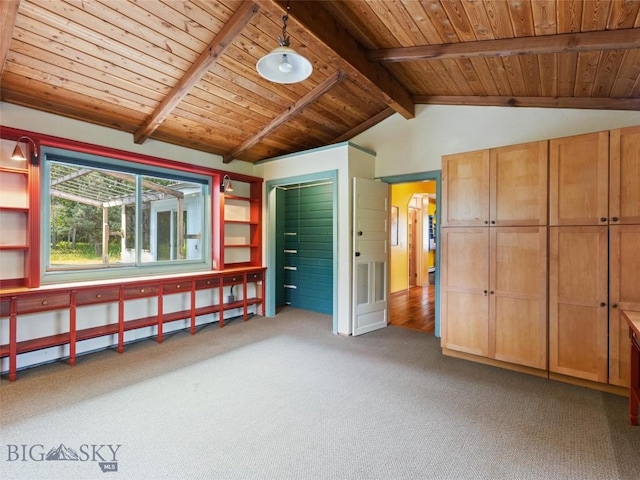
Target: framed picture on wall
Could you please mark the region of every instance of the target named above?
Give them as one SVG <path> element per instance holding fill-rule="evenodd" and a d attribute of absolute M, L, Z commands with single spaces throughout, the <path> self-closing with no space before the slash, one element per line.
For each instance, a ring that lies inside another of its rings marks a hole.
<path fill-rule="evenodd" d="M 398 246 L 398 219 L 399 211 L 397 206 L 392 206 L 391 209 L 391 246 Z"/>

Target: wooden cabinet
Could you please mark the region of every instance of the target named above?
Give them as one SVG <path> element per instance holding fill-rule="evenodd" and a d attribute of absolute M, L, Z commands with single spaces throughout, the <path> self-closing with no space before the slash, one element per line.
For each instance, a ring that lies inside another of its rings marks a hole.
<path fill-rule="evenodd" d="M 441 323 L 442 347 L 480 356 L 489 356 L 489 316 L 488 301 L 489 243 L 489 229 L 481 227 L 442 228 L 441 239 Z"/>
<path fill-rule="evenodd" d="M 442 158 L 442 190 L 441 194 L 442 202 L 441 227 L 472 226 L 488 225 L 489 215 L 489 164 L 490 154 L 489 150 L 478 151 L 444 156 Z"/>
<path fill-rule="evenodd" d="M 608 327 L 608 228 L 600 226 L 577 226 L 575 227 L 550 227 L 549 280 L 549 371 L 557 373 L 603 383 L 608 379 L 607 345 Z"/>
<path fill-rule="evenodd" d="M 541 141 L 524 144 L 466 153 L 444 156 L 442 166 L 442 227 L 493 225 L 491 226 L 512 226 L 547 225 L 547 178 L 548 166 L 547 157 L 548 141 Z"/>
<path fill-rule="evenodd" d="M 605 389 L 629 386 L 629 350 L 628 331 L 619 310 L 640 310 L 640 125 L 608 131 L 443 157 L 441 283 L 442 349 L 539 369 L 548 369 L 550 377 L 593 385 L 600 384 Z M 545 152 L 548 146 L 548 176 Z"/>
<path fill-rule="evenodd" d="M 539 369 L 547 369 L 547 227 L 498 227 L 490 229 L 489 304 L 489 357 L 498 360 Z"/>
<path fill-rule="evenodd" d="M 550 266 L 550 371 L 619 386 L 628 386 L 629 377 L 627 328 L 620 316 L 619 309 L 640 309 L 640 126 L 552 140 L 550 166 L 550 217 L 555 226 L 551 240 L 552 252 Z"/>
<path fill-rule="evenodd" d="M 605 225 L 609 223 L 608 199 L 609 193 L 608 181 L 609 177 L 609 131 L 550 140 L 549 206 L 550 225 Z"/>
<path fill-rule="evenodd" d="M 640 311 L 640 224 L 635 225 L 613 225 L 609 227 L 609 363 L 609 383 L 615 385 L 629 387 L 630 369 L 629 362 L 630 354 L 629 350 L 630 346 L 628 327 L 620 312 L 624 310 Z"/>
<path fill-rule="evenodd" d="M 476 227 L 443 229 L 441 260 L 442 264 L 441 288 L 442 304 L 442 346 L 445 348 L 539 369 L 547 369 L 546 261 L 547 243 L 547 228 L 537 227 Z"/>
<path fill-rule="evenodd" d="M 640 224 L 640 126 L 612 130 L 610 134 L 610 158 L 609 191 L 609 214 L 610 224 Z"/>

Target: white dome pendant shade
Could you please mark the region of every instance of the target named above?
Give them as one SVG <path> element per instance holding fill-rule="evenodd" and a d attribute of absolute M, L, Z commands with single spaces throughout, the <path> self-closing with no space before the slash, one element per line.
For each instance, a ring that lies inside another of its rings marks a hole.
<path fill-rule="evenodd" d="M 310 61 L 287 46 L 279 46 L 263 57 L 257 62 L 256 67 L 259 74 L 264 78 L 273 82 L 285 84 L 296 83 L 304 80 L 310 76 L 313 69 Z"/>
<path fill-rule="evenodd" d="M 286 32 L 290 6 L 288 1 L 286 8 L 286 13 L 282 18 L 283 23 L 282 34 L 278 39 L 279 46 L 258 60 L 256 67 L 257 71 L 263 78 L 276 83 L 287 84 L 296 83 L 304 80 L 310 76 L 313 69 L 310 61 L 290 48 L 290 39 Z"/>

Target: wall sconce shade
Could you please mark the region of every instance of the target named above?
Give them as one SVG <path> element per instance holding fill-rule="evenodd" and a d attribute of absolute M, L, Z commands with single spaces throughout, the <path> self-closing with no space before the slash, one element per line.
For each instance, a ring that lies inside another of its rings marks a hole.
<path fill-rule="evenodd" d="M 220 186 L 220 190 L 222 193 L 229 192 L 233 192 L 233 188 L 230 177 L 228 175 L 224 175 L 223 180 Z"/>
<path fill-rule="evenodd" d="M 24 140 L 28 141 L 31 145 L 32 149 L 30 157 L 30 163 L 36 165 L 38 164 L 38 150 L 37 146 L 33 140 L 29 137 L 25 136 L 21 136 L 17 141 L 12 154 L 10 158 L 16 161 L 26 161 L 27 159 L 19 143 Z"/>

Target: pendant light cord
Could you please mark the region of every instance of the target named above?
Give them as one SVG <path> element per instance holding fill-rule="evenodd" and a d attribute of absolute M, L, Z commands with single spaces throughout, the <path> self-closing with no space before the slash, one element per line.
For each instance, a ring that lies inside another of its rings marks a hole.
<path fill-rule="evenodd" d="M 290 47 L 290 39 L 286 31 L 290 8 L 290 3 L 288 0 L 285 15 L 282 16 L 283 25 L 282 30 L 282 37 L 277 38 L 281 47 Z"/>

